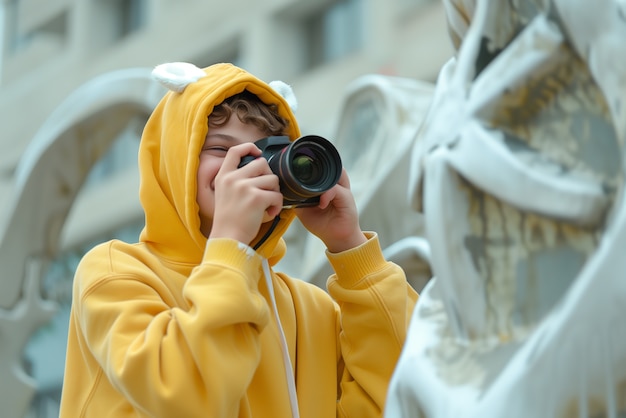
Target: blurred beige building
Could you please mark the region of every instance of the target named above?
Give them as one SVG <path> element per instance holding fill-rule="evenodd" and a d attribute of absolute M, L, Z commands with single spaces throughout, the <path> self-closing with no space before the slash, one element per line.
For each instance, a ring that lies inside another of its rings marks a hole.
<path fill-rule="evenodd" d="M 434 82 L 441 66 L 453 54 L 440 1 L 433 0 L 235 0 L 227 2 L 200 0 L 0 0 L 2 22 L 0 66 L 0 279 L 0 399 L 12 401 L 8 408 L 2 403 L 3 416 L 55 417 L 58 413 L 72 273 L 81 254 L 94 243 L 114 237 L 135 240 L 144 220 L 137 196 L 136 152 L 141 128 L 158 93 L 120 72 L 119 92 L 91 90 L 68 100 L 81 87 L 120 69 L 150 68 L 167 61 L 186 61 L 202 66 L 229 60 L 268 81 L 278 78 L 292 85 L 299 101 L 298 115 L 303 133 L 314 133 L 332 139 L 340 129 L 346 87 L 363 75 L 376 74 Z M 98 95 L 126 94 L 130 99 L 114 102 L 129 106 L 110 106 Z M 17 363 L 29 376 L 6 377 Z M 106 132 L 116 132 L 113 144 L 97 139 Z M 51 140 L 64 139 L 65 145 L 51 153 Z M 370 216 L 390 210 L 382 200 Z M 32 286 L 27 283 L 28 276 L 44 276 Z M 63 198 L 72 208 L 67 214 L 62 209 Z M 39 169 L 39 180 L 28 180 Z M 76 113 L 76 123 L 65 127 Z M 55 301 L 56 307 L 45 304 L 45 300 Z M 35 296 L 30 292 L 33 287 L 41 291 Z"/>

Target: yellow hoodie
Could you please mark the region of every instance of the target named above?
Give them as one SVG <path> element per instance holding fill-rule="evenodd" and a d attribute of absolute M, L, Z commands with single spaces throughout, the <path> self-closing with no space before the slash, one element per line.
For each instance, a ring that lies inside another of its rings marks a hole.
<path fill-rule="evenodd" d="M 328 293 L 313 285 L 271 270 L 286 252 L 282 235 L 295 215 L 292 210 L 284 210 L 279 225 L 257 250 L 229 239 L 208 240 L 201 234 L 196 195 L 196 175 L 200 151 L 208 129 L 207 118 L 215 105 L 246 88 L 267 103 L 278 103 L 280 114 L 291 121 L 289 136 L 295 140 L 301 133 L 287 101 L 263 81 L 230 64 L 217 64 L 204 70 L 205 75 L 186 86 L 182 92 L 168 92 L 156 108 L 145 126 L 139 151 L 140 197 L 145 213 L 146 224 L 137 243 L 130 244 L 115 240 L 99 245 L 86 254 L 76 271 L 60 417 L 65 418 L 94 417 L 213 417 L 291 417 L 290 380 L 295 383 L 297 406 L 295 414 L 303 418 L 382 416 L 389 380 L 400 353 L 417 296 L 399 267 L 384 260 L 376 234 L 368 233 L 368 243 L 343 253 L 327 255 L 336 273 L 328 279 Z M 288 354 L 281 349 L 283 334 Z M 274 305 L 280 318 L 277 322 Z"/>

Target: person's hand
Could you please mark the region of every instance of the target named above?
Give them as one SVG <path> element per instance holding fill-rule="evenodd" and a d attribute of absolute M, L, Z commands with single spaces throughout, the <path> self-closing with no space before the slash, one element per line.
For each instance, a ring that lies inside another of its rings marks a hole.
<path fill-rule="evenodd" d="M 256 236 L 262 223 L 269 221 L 282 211 L 283 197 L 280 190 L 278 177 L 272 172 L 266 159 L 262 158 L 257 158 L 239 169 L 238 166 L 242 158 L 247 155 L 260 156 L 262 152 L 252 143 L 245 143 L 233 147 L 229 149 L 215 178 L 215 193 L 214 214 L 210 238 L 232 238 L 248 245 Z"/>
<path fill-rule="evenodd" d="M 367 241 L 360 227 L 357 208 L 350 187 L 349 178 L 344 167 L 338 184 L 320 196 L 319 206 L 311 207 L 297 208 L 296 213 L 305 228 L 322 240 L 330 252 L 335 253 L 353 248 Z"/>

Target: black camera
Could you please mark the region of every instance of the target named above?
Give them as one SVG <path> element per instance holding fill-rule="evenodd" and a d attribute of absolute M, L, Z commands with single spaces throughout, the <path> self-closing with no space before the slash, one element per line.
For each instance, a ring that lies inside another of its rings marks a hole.
<path fill-rule="evenodd" d="M 255 145 L 262 151 L 262 155 L 268 162 L 273 173 L 279 177 L 280 189 L 284 197 L 283 207 L 293 206 L 298 207 L 314 206 L 318 204 L 320 195 L 337 184 L 342 172 L 342 164 L 338 151 L 328 140 L 320 136 L 308 135 L 299 138 L 291 142 L 287 136 L 271 136 L 256 141 Z M 249 155 L 242 159 L 238 167 L 242 167 L 256 158 Z"/>

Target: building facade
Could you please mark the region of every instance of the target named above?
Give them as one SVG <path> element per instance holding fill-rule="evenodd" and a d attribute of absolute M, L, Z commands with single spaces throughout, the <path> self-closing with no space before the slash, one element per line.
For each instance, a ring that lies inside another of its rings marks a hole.
<path fill-rule="evenodd" d="M 404 188 L 408 170 L 407 151 L 429 101 L 431 86 L 444 62 L 453 54 L 441 2 L 433 0 L 237 0 L 230 2 L 183 0 L 0 0 L 2 23 L 0 65 L 0 376 L 0 405 L 8 401 L 7 417 L 56 417 L 62 379 L 65 342 L 73 270 L 84 251 L 96 243 L 111 238 L 135 240 L 144 220 L 137 196 L 136 150 L 143 124 L 162 93 L 149 80 L 149 69 L 162 62 L 185 61 L 201 66 L 224 61 L 233 62 L 267 81 L 278 79 L 290 83 L 299 99 L 298 116 L 303 133 L 318 134 L 335 141 L 354 180 L 364 225 L 379 231 L 390 254 L 403 258 L 408 247 L 427 255 L 427 249 L 412 241 L 404 246 L 397 243 L 419 231 L 419 220 L 411 216 Z M 308 264 L 283 266 L 294 274 L 322 285 L 327 268 L 315 257 Z M 317 243 L 295 242 L 304 255 L 319 250 Z M 376 146 L 364 147 L 362 141 L 370 137 Z"/>

